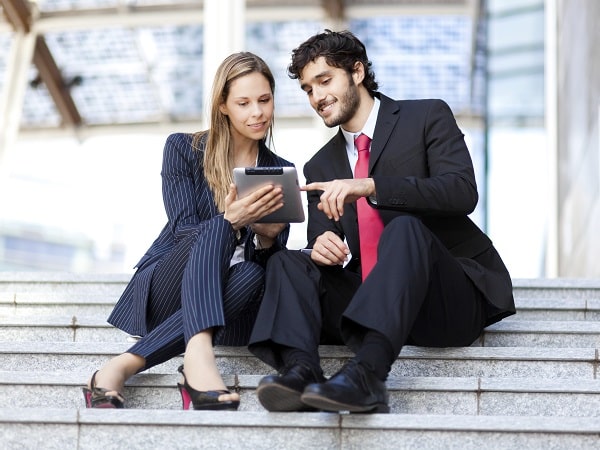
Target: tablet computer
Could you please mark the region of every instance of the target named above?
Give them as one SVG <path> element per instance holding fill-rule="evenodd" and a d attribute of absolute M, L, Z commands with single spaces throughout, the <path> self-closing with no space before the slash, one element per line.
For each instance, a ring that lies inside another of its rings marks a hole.
<path fill-rule="evenodd" d="M 234 184 L 236 185 L 239 198 L 243 198 L 260 187 L 270 184 L 281 187 L 283 192 L 283 206 L 278 210 L 268 215 L 257 221 L 259 223 L 298 223 L 303 222 L 305 218 L 297 174 L 295 167 L 248 167 L 246 168 L 234 168 L 233 174 Z"/>

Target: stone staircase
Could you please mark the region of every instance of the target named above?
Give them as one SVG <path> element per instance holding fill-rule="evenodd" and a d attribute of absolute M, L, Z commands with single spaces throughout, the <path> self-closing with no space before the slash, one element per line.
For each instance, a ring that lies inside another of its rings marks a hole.
<path fill-rule="evenodd" d="M 130 275 L 83 275 L 52 273 L 0 273 L 0 447 L 7 449 L 134 449 L 227 448 L 272 449 L 437 448 L 441 449 L 522 448 L 569 449 L 600 448 L 600 383 L 598 376 L 600 337 L 600 280 L 514 280 L 518 314 L 488 328 L 472 347 L 440 349 L 405 347 L 393 368 L 389 381 L 391 415 L 315 413 L 268 413 L 258 404 L 254 390 L 261 377 L 273 371 L 254 357 L 244 348 L 217 348 L 218 361 L 227 384 L 240 392 L 242 400 L 240 412 L 182 411 L 178 391 L 176 369 L 182 360 L 177 358 L 132 378 L 125 389 L 129 410 L 89 410 L 84 408 L 81 387 L 93 371 L 109 358 L 129 348 L 132 338 L 106 324 L 105 319 L 128 281 Z M 322 347 L 323 367 L 330 375 L 351 355 L 344 347 Z"/>

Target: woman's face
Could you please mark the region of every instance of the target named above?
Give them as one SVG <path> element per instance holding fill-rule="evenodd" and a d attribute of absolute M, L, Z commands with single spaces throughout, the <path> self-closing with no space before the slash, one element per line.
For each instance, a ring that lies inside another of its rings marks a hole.
<path fill-rule="evenodd" d="M 262 73 L 254 72 L 236 79 L 231 83 L 229 94 L 225 103 L 220 105 L 221 112 L 230 118 L 230 128 L 234 141 L 240 139 L 247 139 L 258 140 L 264 138 L 268 130 L 272 120 L 274 109 L 274 100 L 269 82 Z"/>

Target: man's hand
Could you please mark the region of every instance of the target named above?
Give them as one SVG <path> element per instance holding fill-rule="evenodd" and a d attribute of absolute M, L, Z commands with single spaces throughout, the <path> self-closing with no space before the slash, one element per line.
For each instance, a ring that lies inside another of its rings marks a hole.
<path fill-rule="evenodd" d="M 258 189 L 244 198 L 237 199 L 237 190 L 235 185 L 231 183 L 229 192 L 225 200 L 225 207 L 224 218 L 230 222 L 235 231 L 251 223 L 255 222 L 261 218 L 277 210 L 283 206 L 283 194 L 281 188 L 270 185 L 265 186 Z"/>
<path fill-rule="evenodd" d="M 350 250 L 340 237 L 331 231 L 326 231 L 316 239 L 311 252 L 311 258 L 316 264 L 328 266 L 339 265 L 343 265 L 346 261 L 350 252 Z"/>
<path fill-rule="evenodd" d="M 318 209 L 324 212 L 328 218 L 338 221 L 343 214 L 344 204 L 356 201 L 359 197 L 376 196 L 374 180 L 371 178 L 359 178 L 357 179 L 347 179 L 335 180 L 327 182 L 314 182 L 300 188 L 304 191 L 323 191 L 320 197 L 320 201 L 318 205 Z"/>

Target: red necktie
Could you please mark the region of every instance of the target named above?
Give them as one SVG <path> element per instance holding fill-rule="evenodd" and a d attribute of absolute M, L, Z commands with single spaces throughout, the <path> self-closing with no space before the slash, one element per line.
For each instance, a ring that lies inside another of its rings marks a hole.
<path fill-rule="evenodd" d="M 357 202 L 357 207 L 361 260 L 362 276 L 363 282 L 377 261 L 377 247 L 380 236 L 384 226 L 380 216 L 377 210 L 369 205 L 365 197 L 360 197 Z M 369 137 L 361 133 L 355 140 L 355 144 L 358 151 L 358 159 L 355 168 L 354 178 L 367 178 L 369 165 L 369 148 L 371 140 Z"/>

